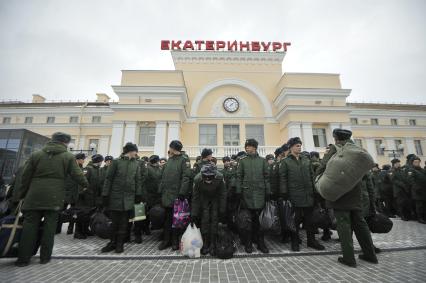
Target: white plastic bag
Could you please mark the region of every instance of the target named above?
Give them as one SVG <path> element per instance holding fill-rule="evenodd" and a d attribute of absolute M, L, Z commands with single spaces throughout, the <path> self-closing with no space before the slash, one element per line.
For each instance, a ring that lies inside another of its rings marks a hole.
<path fill-rule="evenodd" d="M 180 251 L 182 255 L 187 256 L 191 258 L 199 258 L 200 256 L 200 250 L 203 245 L 200 229 L 197 228 L 195 224 L 193 225 L 189 224 L 191 225 L 188 225 L 186 230 L 182 236 L 180 244 Z"/>

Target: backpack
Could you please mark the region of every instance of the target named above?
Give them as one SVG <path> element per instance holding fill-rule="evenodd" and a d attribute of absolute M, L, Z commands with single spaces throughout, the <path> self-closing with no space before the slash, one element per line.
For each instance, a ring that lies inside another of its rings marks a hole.
<path fill-rule="evenodd" d="M 232 232 L 224 225 L 219 225 L 218 228 L 218 233 L 217 235 L 215 248 L 216 256 L 221 259 L 229 259 L 233 257 L 234 253 L 236 250 L 236 244 L 234 240 Z"/>

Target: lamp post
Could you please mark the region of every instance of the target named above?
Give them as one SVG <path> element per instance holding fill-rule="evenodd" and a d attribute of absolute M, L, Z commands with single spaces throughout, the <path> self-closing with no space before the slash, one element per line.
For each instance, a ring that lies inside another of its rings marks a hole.
<path fill-rule="evenodd" d="M 400 157 L 404 150 L 404 146 L 403 144 L 399 144 L 397 148 L 398 149 L 390 149 L 392 150 L 386 149 L 386 147 L 384 143 L 380 144 L 380 149 L 384 152 L 390 152 L 390 155 L 388 156 L 392 156 L 394 160 L 395 159 L 398 157 Z"/>
<path fill-rule="evenodd" d="M 70 143 L 68 146 L 68 150 L 71 152 L 87 152 L 89 154 L 96 154 L 97 145 L 94 143 L 92 143 L 89 145 L 89 149 L 83 150 L 84 149 L 77 150 L 79 149 L 74 149 L 75 145 L 76 144 Z"/>

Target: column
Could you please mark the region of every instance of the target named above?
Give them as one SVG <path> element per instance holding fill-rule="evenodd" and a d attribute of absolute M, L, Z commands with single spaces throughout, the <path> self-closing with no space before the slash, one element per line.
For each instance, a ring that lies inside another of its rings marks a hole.
<path fill-rule="evenodd" d="M 395 150 L 397 149 L 396 146 L 394 139 L 395 138 L 384 138 L 384 142 L 382 143 L 384 143 L 386 147 L 385 149 L 388 150 Z"/>
<path fill-rule="evenodd" d="M 366 144 L 366 148 L 369 153 L 373 158 L 373 161 L 374 159 L 377 163 L 377 153 L 374 138 L 365 138 Z"/>
<path fill-rule="evenodd" d="M 130 121 L 132 122 L 126 122 L 125 124 L 124 139 L 124 143 L 130 142 L 132 143 L 136 143 L 136 122 Z"/>
<path fill-rule="evenodd" d="M 300 123 L 294 122 L 290 122 L 287 127 L 288 131 L 288 139 L 294 137 L 300 137 L 302 136 L 301 125 Z M 284 142 L 286 142 L 285 140 Z"/>
<path fill-rule="evenodd" d="M 124 126 L 124 122 L 122 121 L 113 121 L 113 125 L 112 132 L 111 141 L 109 150 L 109 154 L 113 156 L 115 158 L 119 157 L 122 151 L 123 141 Z"/>
<path fill-rule="evenodd" d="M 315 149 L 313 135 L 312 127 L 312 123 L 304 123 L 306 122 L 302 123 L 302 134 L 303 150 L 308 151 L 312 151 Z"/>
<path fill-rule="evenodd" d="M 341 124 L 339 123 L 329 123 L 329 126 L 327 130 L 326 131 L 327 140 L 327 144 L 334 144 L 333 131 L 337 128 L 341 128 Z"/>
<path fill-rule="evenodd" d="M 178 121 L 169 121 L 168 124 L 168 133 L 167 144 L 168 144 L 173 140 L 180 140 L 180 122 Z"/>
<path fill-rule="evenodd" d="M 101 138 L 100 138 L 97 150 L 97 153 L 104 155 L 104 156 L 108 154 L 109 146 L 109 141 L 110 137 L 108 136 L 101 136 Z"/>
<path fill-rule="evenodd" d="M 80 136 L 78 143 L 78 149 L 81 150 L 85 150 L 85 141 L 86 137 L 84 136 Z"/>
<path fill-rule="evenodd" d="M 406 153 L 405 155 L 411 154 L 412 153 L 417 154 L 414 142 L 414 138 L 405 138 L 405 145 L 404 152 Z"/>
<path fill-rule="evenodd" d="M 166 131 L 167 123 L 164 121 L 156 121 L 155 139 L 154 148 L 154 154 L 160 156 L 160 158 L 166 156 Z"/>

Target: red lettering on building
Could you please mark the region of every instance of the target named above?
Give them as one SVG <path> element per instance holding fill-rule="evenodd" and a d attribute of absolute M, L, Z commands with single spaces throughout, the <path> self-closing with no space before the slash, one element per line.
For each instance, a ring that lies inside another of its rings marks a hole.
<path fill-rule="evenodd" d="M 224 41 L 220 40 L 216 41 L 208 40 L 209 41 L 199 40 L 194 41 L 190 40 L 181 41 L 183 40 L 161 40 L 161 50 L 195 50 L 218 51 L 241 51 L 264 52 L 286 52 L 288 48 L 292 44 L 289 42 L 274 42 L 252 41 Z"/>
<path fill-rule="evenodd" d="M 263 46 L 263 51 L 266 51 L 264 52 L 268 51 L 271 44 L 270 42 L 264 43 L 266 42 L 261 42 L 262 48 Z"/>
<path fill-rule="evenodd" d="M 237 48 L 237 44 L 238 44 L 236 40 L 232 42 L 228 41 L 227 43 L 228 47 L 228 51 L 233 51 L 234 48 L 234 52 L 235 51 L 239 50 Z"/>
<path fill-rule="evenodd" d="M 282 48 L 282 44 L 279 42 L 273 42 L 272 45 L 273 46 L 272 49 L 274 52 Z"/>
<path fill-rule="evenodd" d="M 254 51 L 260 51 L 260 45 L 258 41 L 254 41 L 252 42 L 251 43 L 251 50 Z"/>
<path fill-rule="evenodd" d="M 226 44 L 224 41 L 216 41 L 216 50 L 222 49 L 225 48 Z"/>
<path fill-rule="evenodd" d="M 183 47 L 183 50 L 185 50 L 189 49 L 194 50 L 194 47 L 192 41 L 188 40 L 186 41 L 185 42 L 185 43 Z"/>
<path fill-rule="evenodd" d="M 169 40 L 161 40 L 161 50 L 169 50 L 170 48 L 169 46 L 170 42 Z"/>
<path fill-rule="evenodd" d="M 179 40 L 177 41 L 172 41 L 171 44 L 171 49 L 173 50 L 178 49 L 176 50 L 181 50 L 180 43 L 181 45 L 181 41 Z"/>

